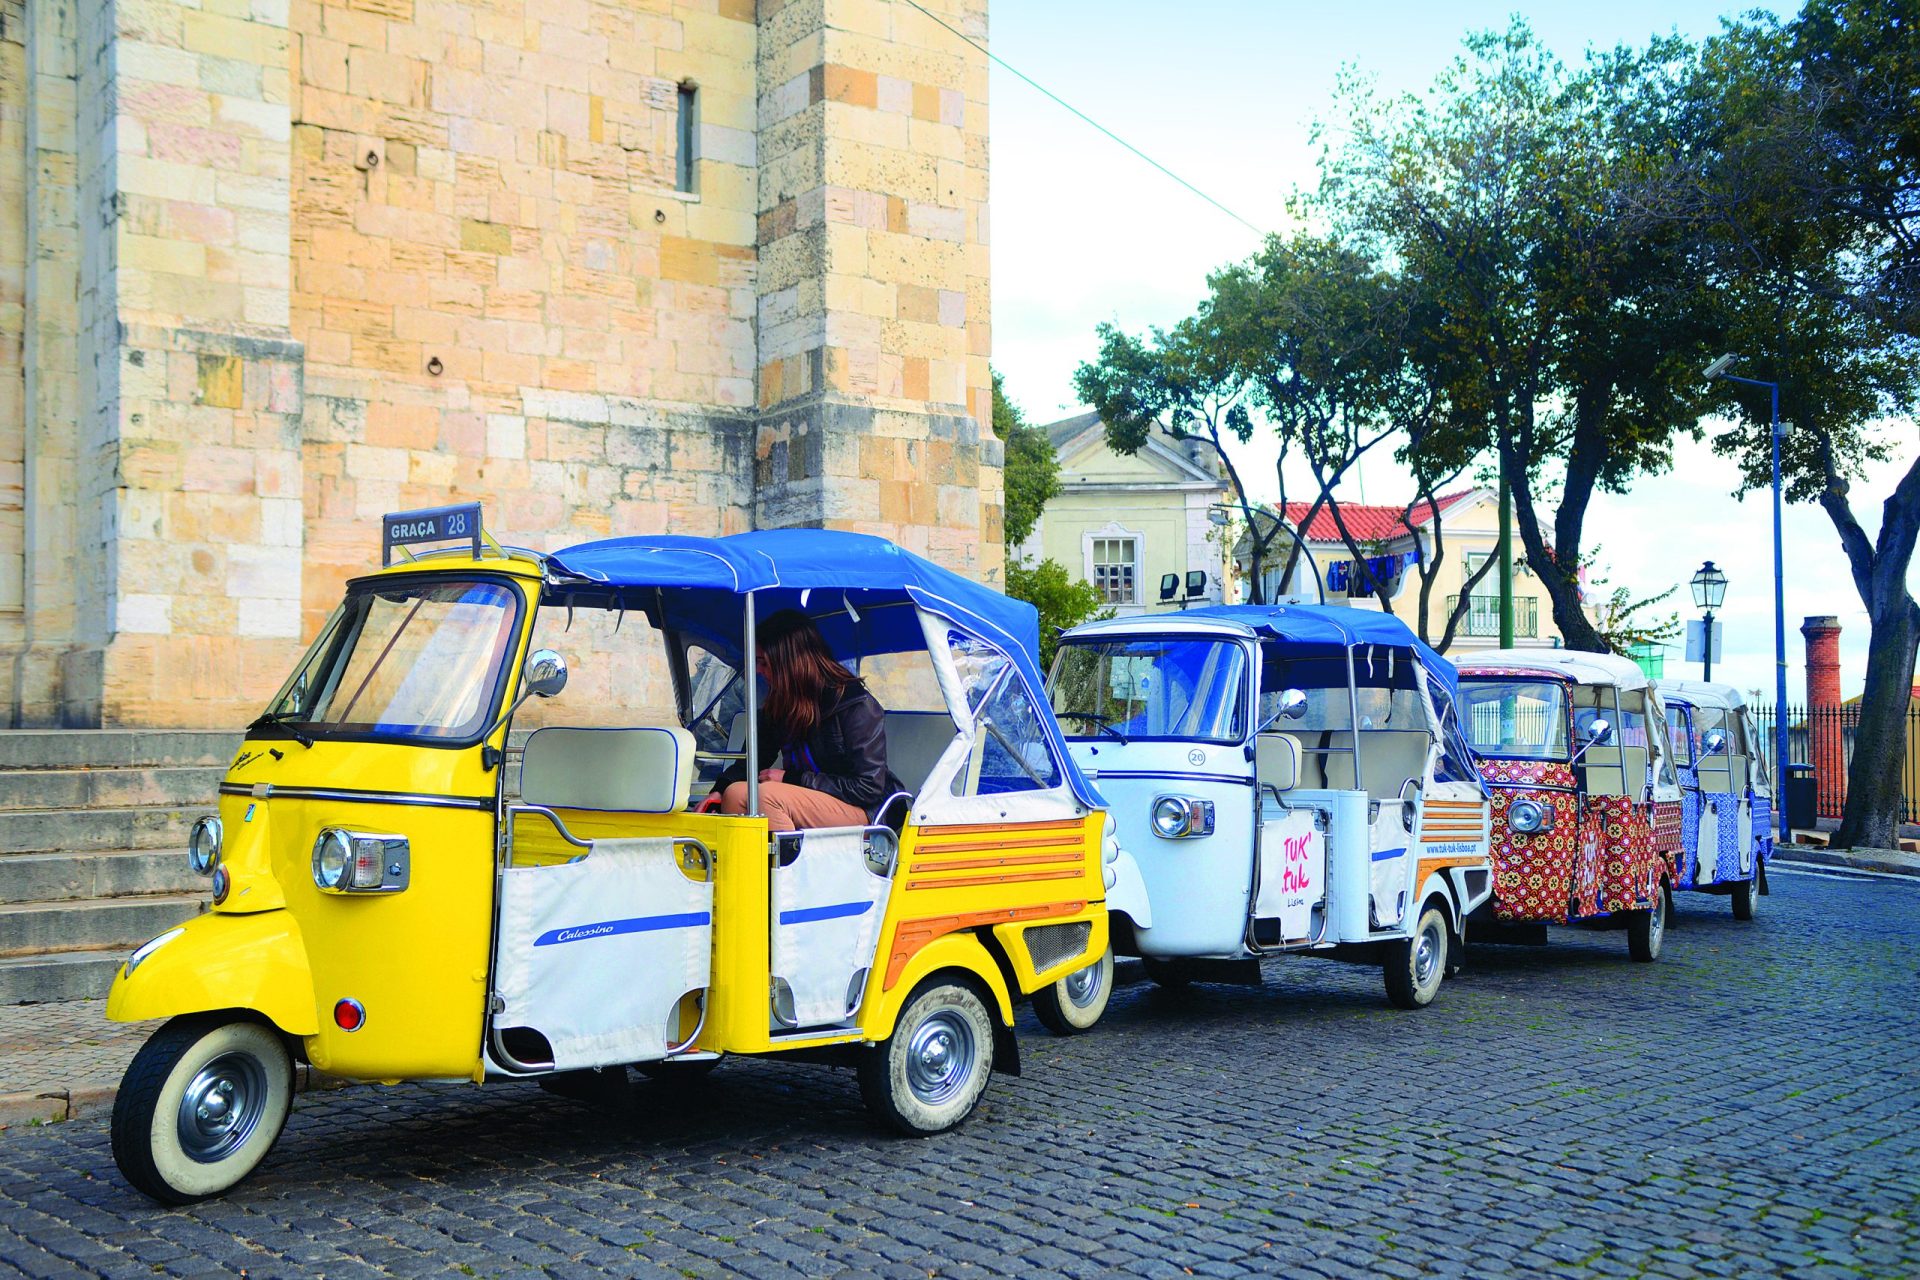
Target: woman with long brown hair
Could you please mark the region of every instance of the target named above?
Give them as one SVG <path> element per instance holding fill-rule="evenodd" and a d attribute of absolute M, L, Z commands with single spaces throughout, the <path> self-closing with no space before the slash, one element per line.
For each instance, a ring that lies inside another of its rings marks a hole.
<path fill-rule="evenodd" d="M 887 796 L 903 788 L 887 769 L 883 709 L 857 676 L 835 660 L 814 622 L 799 611 L 783 610 L 767 618 L 757 629 L 756 673 L 766 681 L 766 695 L 761 705 L 760 802 L 773 831 L 864 825 Z M 747 812 L 745 761 L 729 766 L 701 807 L 736 815 Z"/>

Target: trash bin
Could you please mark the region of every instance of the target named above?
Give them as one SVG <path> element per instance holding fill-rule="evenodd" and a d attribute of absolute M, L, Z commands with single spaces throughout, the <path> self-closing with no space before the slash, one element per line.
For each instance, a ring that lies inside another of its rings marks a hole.
<path fill-rule="evenodd" d="M 1789 763 L 1786 772 L 1784 801 L 1789 829 L 1811 831 L 1816 829 L 1817 779 L 1812 763 Z"/>

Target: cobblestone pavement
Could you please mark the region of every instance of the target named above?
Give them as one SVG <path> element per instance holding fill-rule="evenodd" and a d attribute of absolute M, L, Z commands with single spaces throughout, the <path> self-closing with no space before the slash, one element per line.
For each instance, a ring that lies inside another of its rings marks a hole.
<path fill-rule="evenodd" d="M 525 1086 L 364 1089 L 306 1095 L 268 1163 L 222 1202 L 163 1212 L 129 1191 L 113 1170 L 104 1120 L 86 1119 L 0 1136 L 0 1274 L 639 1276 L 1308 1275 L 1909 1277 L 1920 1273 L 1920 979 L 1920 885 L 1781 874 L 1757 924 L 1735 924 L 1722 900 L 1687 896 L 1659 964 L 1631 965 L 1622 934 L 1562 930 L 1546 950 L 1480 947 L 1431 1010 L 1409 1015 L 1385 1007 L 1378 972 L 1300 959 L 1270 963 L 1266 988 L 1125 986 L 1092 1036 L 1050 1040 L 1023 1014 L 1025 1076 L 996 1078 L 983 1109 L 959 1132 L 926 1141 L 895 1140 L 868 1124 L 849 1072 L 764 1060 L 727 1063 L 704 1085 L 635 1084 L 630 1114 L 599 1113 Z"/>

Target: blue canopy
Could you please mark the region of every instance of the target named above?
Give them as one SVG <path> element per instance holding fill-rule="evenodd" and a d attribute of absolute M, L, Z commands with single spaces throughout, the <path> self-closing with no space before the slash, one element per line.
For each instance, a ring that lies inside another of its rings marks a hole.
<path fill-rule="evenodd" d="M 1239 605 L 1202 607 L 1183 611 L 1170 618 L 1215 620 L 1243 625 L 1263 637 L 1294 644 L 1348 648 L 1371 645 L 1411 650 L 1451 701 L 1457 698 L 1457 672 L 1453 664 L 1418 638 L 1400 619 L 1384 612 L 1340 606 L 1290 605 L 1277 606 Z"/>
<path fill-rule="evenodd" d="M 1038 615 L 1033 606 L 973 582 L 876 536 L 829 530 L 773 530 L 710 538 L 670 535 L 622 537 L 580 544 L 548 555 L 548 601 L 624 607 L 645 612 L 657 627 L 694 636 L 737 666 L 743 661 L 744 595 L 752 593 L 760 620 L 782 609 L 797 609 L 813 618 L 833 651 L 844 660 L 926 648 L 915 606 L 1009 655 L 1076 796 L 1090 807 L 1105 804 L 1075 766 L 1050 709 L 1038 668 Z"/>

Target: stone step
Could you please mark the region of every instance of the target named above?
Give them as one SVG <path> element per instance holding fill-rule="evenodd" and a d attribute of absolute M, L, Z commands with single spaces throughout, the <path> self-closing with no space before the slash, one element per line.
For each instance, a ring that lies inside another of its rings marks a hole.
<path fill-rule="evenodd" d="M 21 854 L 0 857 L 0 903 L 26 904 L 139 895 L 208 893 L 208 880 L 192 871 L 183 848 Z"/>
<path fill-rule="evenodd" d="M 0 1004 L 98 999 L 106 997 L 116 972 L 131 949 L 117 947 L 103 950 L 71 951 L 0 959 Z"/>
<path fill-rule="evenodd" d="M 0 856 L 22 853 L 102 851 L 160 848 L 185 850 L 194 820 L 212 810 L 211 803 L 187 807 L 161 806 L 85 809 L 41 809 L 0 811 Z"/>
<path fill-rule="evenodd" d="M 205 895 L 168 894 L 137 897 L 84 899 L 52 903 L 13 903 L 0 905 L 0 957 L 110 948 L 131 949 L 151 937 L 202 912 L 208 902 Z"/>
<path fill-rule="evenodd" d="M 17 770 L 178 766 L 225 767 L 237 752 L 244 735 L 229 730 L 44 730 L 0 730 L 0 771 Z"/>
<path fill-rule="evenodd" d="M 129 766 L 80 769 L 37 769 L 0 772 L 0 812 L 9 810 L 198 805 L 211 812 L 215 809 L 224 766 Z"/>

